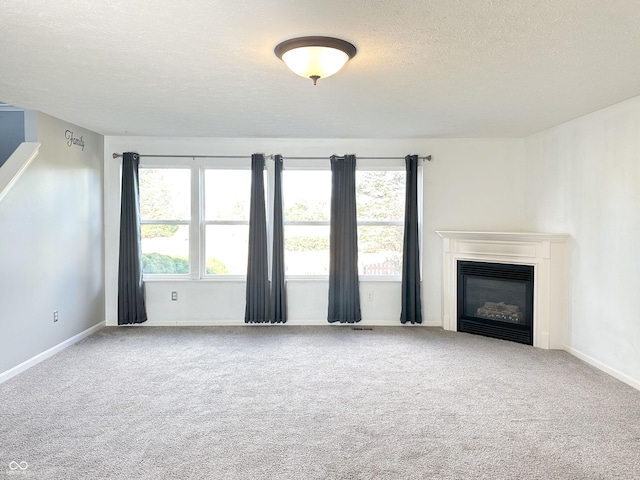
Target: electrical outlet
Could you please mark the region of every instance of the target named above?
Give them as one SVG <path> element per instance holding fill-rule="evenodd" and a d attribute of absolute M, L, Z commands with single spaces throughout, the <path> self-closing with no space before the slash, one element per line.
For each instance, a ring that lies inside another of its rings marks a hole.
<path fill-rule="evenodd" d="M 58 321 L 59 319 L 59 314 L 57 310 L 53 312 L 53 319 L 54 323 Z"/>
<path fill-rule="evenodd" d="M 171 294 L 171 300 L 173 301 L 177 301 L 178 299 L 178 292 L 176 291 L 172 291 Z"/>
<path fill-rule="evenodd" d="M 373 302 L 374 300 L 374 292 L 373 292 L 369 291 L 371 292 L 367 292 L 366 298 L 367 302 Z"/>

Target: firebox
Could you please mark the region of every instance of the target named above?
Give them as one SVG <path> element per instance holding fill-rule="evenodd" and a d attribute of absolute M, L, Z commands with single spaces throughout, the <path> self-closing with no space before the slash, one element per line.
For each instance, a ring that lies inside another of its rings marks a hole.
<path fill-rule="evenodd" d="M 467 261 L 459 261 L 457 271 L 457 310 L 458 314 L 457 325 L 458 331 L 487 336 L 525 344 L 533 345 L 533 291 L 534 267 L 530 265 L 508 264 Z"/>

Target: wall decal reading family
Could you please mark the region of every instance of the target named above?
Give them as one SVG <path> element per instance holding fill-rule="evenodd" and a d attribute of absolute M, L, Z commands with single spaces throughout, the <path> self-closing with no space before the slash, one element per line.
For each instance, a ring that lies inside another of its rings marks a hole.
<path fill-rule="evenodd" d="M 84 141 L 83 136 L 77 137 L 74 136 L 74 132 L 70 130 L 66 130 L 65 133 L 65 138 L 67 141 L 67 146 L 70 147 L 73 145 L 76 145 L 80 147 L 84 150 L 85 145 Z"/>

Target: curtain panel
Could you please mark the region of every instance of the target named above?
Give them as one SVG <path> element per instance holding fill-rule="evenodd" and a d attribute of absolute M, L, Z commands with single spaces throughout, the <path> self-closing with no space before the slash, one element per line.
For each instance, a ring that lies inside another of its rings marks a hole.
<path fill-rule="evenodd" d="M 271 323 L 285 323 L 287 319 L 287 306 L 285 276 L 284 251 L 284 224 L 283 211 L 282 180 L 283 160 L 281 155 L 275 155 L 274 160 L 274 200 L 273 223 L 272 270 L 271 288 L 270 319 Z"/>
<path fill-rule="evenodd" d="M 122 158 L 121 212 L 120 219 L 119 262 L 118 277 L 118 325 L 143 323 L 147 320 L 144 293 L 141 245 L 139 187 L 138 169 L 139 165 L 139 154 L 130 152 L 124 152 Z"/>
<path fill-rule="evenodd" d="M 409 155 L 405 157 L 406 169 L 406 186 L 404 232 L 402 274 L 402 293 L 401 300 L 402 304 L 400 320 L 402 324 L 411 323 L 422 323 L 422 314 L 420 288 L 420 270 L 418 216 L 418 173 L 419 161 L 417 155 Z"/>
<path fill-rule="evenodd" d="M 353 154 L 343 157 L 332 156 L 330 159 L 332 176 L 332 183 L 330 217 L 330 246 L 328 322 L 355 323 L 361 321 L 360 295 L 359 291 L 357 230 L 355 176 L 356 158 Z"/>
<path fill-rule="evenodd" d="M 253 154 L 251 161 L 252 178 L 251 183 L 249 230 L 248 265 L 247 270 L 245 323 L 262 323 L 269 322 L 270 306 L 269 308 L 270 295 L 268 273 L 268 253 L 265 203 L 264 174 L 265 159 L 263 154 Z"/>

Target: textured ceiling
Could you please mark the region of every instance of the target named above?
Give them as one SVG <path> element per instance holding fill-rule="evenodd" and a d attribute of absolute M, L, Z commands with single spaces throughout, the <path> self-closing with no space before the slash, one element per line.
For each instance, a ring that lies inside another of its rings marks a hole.
<path fill-rule="evenodd" d="M 0 0 L 0 100 L 27 109 L 39 110 L 103 134 L 177 136 L 327 138 L 506 137 L 522 137 L 640 94 L 640 2 L 636 0 L 427 0 L 217 0 L 168 1 L 164 0 L 102 0 Z M 338 36 L 356 45 L 359 54 L 340 72 L 316 85 L 291 73 L 273 53 L 274 46 L 287 38 L 311 35 Z"/>

